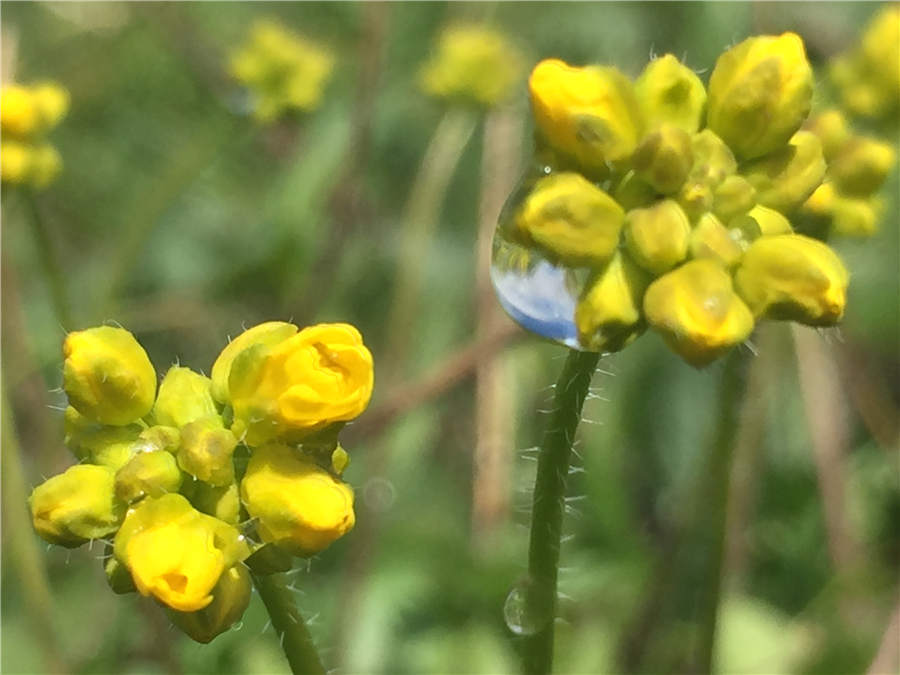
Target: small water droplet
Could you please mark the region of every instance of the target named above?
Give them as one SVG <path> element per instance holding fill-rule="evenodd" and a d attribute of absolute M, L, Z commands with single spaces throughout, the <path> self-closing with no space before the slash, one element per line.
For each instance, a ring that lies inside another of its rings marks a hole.
<path fill-rule="evenodd" d="M 533 584 L 529 579 L 525 579 L 514 586 L 509 593 L 505 601 L 503 610 L 505 623 L 511 632 L 518 636 L 527 636 L 534 635 L 549 623 L 550 615 L 542 613 L 529 606 L 528 594 Z"/>

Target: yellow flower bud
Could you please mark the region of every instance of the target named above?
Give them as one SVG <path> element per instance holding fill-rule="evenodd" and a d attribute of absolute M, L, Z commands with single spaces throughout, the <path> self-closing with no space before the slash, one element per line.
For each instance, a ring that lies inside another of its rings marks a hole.
<path fill-rule="evenodd" d="M 138 450 L 138 443 L 142 428 L 137 424 L 120 427 L 110 427 L 101 425 L 88 419 L 72 407 L 68 406 L 64 415 L 65 444 L 78 459 L 104 465 L 117 470 L 130 460 Z"/>
<path fill-rule="evenodd" d="M 31 173 L 32 148 L 28 145 L 14 140 L 3 140 L 0 144 L 0 178 L 4 183 L 21 184 L 27 182 Z"/>
<path fill-rule="evenodd" d="M 68 91 L 56 83 L 50 82 L 43 82 L 32 87 L 32 98 L 40 123 L 40 127 L 44 130 L 48 130 L 54 127 L 64 118 L 68 111 L 70 99 Z"/>
<path fill-rule="evenodd" d="M 699 129 L 704 115 L 707 97 L 705 88 L 697 75 L 674 56 L 667 54 L 650 62 L 635 82 L 635 92 L 645 119 L 651 128 L 666 123 L 672 124 L 689 133 L 694 133 Z"/>
<path fill-rule="evenodd" d="M 224 404 L 230 401 L 228 386 L 228 382 L 233 361 L 240 352 L 257 344 L 272 346 L 296 334 L 298 330 L 297 326 L 285 322 L 273 321 L 263 323 L 246 330 L 228 344 L 222 351 L 212 366 L 211 375 L 212 384 L 211 392 L 215 400 Z"/>
<path fill-rule="evenodd" d="M 615 200 L 624 210 L 628 210 L 648 206 L 657 200 L 657 193 L 651 185 L 641 178 L 632 170 L 625 175 L 613 191 L 613 196 Z"/>
<path fill-rule="evenodd" d="M 351 460 L 348 454 L 341 445 L 337 445 L 331 455 L 331 466 L 333 473 L 340 477 L 349 465 Z"/>
<path fill-rule="evenodd" d="M 709 82 L 707 124 L 716 133 L 742 158 L 749 159 L 763 156 L 783 146 L 800 127 L 810 112 L 813 89 L 813 73 L 806 56 L 802 39 L 794 33 L 786 33 L 779 36 L 761 36 L 749 38 L 721 55 L 718 60 Z"/>
<path fill-rule="evenodd" d="M 134 445 L 136 452 L 150 452 L 161 450 L 174 454 L 176 453 L 180 445 L 180 430 L 174 427 L 156 425 L 142 431 Z"/>
<path fill-rule="evenodd" d="M 170 494 L 158 498 L 146 497 L 129 511 L 114 541 L 115 556 L 129 568 L 138 591 L 144 596 L 152 595 L 167 606 L 180 611 L 196 611 L 209 605 L 213 599 L 213 590 L 224 572 L 249 556 L 250 550 L 239 531 L 230 525 L 196 511 L 182 495 Z"/>
<path fill-rule="evenodd" d="M 632 160 L 635 171 L 659 192 L 663 194 L 674 194 L 682 185 L 689 174 L 693 164 L 691 136 L 684 130 L 674 125 L 662 124 L 654 131 L 645 136 L 633 155 Z"/>
<path fill-rule="evenodd" d="M 236 525 L 241 521 L 240 511 L 241 505 L 238 485 L 234 482 L 221 486 L 214 486 L 199 480 L 185 482 L 181 489 L 181 493 L 186 496 L 193 506 L 201 512 L 214 517 L 229 524 Z"/>
<path fill-rule="evenodd" d="M 791 139 L 789 144 L 767 156 L 743 166 L 742 172 L 757 191 L 757 201 L 763 205 L 785 213 L 789 213 L 804 203 L 821 183 L 826 171 L 826 165 L 820 140 L 813 133 L 806 131 L 799 131 Z"/>
<path fill-rule="evenodd" d="M 180 428 L 195 420 L 218 416 L 218 411 L 211 393 L 212 380 L 185 367 L 173 366 L 168 371 L 160 384 L 156 401 L 153 410 L 153 416 L 157 423 L 164 426 Z"/>
<path fill-rule="evenodd" d="M 57 150 L 50 144 L 45 143 L 34 147 L 31 154 L 30 161 L 30 181 L 37 188 L 43 188 L 50 184 L 58 175 L 62 168 L 62 160 Z"/>
<path fill-rule="evenodd" d="M 593 351 L 610 352 L 621 350 L 643 331 L 640 308 L 642 296 L 649 280 L 646 274 L 642 271 L 622 253 L 617 252 L 607 266 L 588 282 L 576 307 L 575 321 L 582 347 Z"/>
<path fill-rule="evenodd" d="M 456 100 L 487 107 L 498 105 L 511 95 L 522 73 L 521 56 L 502 34 L 487 28 L 472 25 L 454 27 L 444 31 L 439 38 L 436 52 L 420 71 L 421 86 L 426 93 L 435 97 L 452 101 Z"/>
<path fill-rule="evenodd" d="M 873 194 L 882 186 L 896 159 L 896 153 L 891 145 L 866 137 L 855 137 L 844 146 L 829 166 L 830 175 L 840 192 L 849 196 L 863 197 Z"/>
<path fill-rule="evenodd" d="M 168 614 L 173 623 L 195 641 L 205 644 L 226 631 L 241 617 L 249 604 L 252 589 L 249 572 L 243 565 L 237 565 L 230 568 L 223 573 L 212 592 L 212 602 L 202 609 L 191 612 L 169 610 Z"/>
<path fill-rule="evenodd" d="M 818 137 L 822 143 L 823 153 L 827 161 L 831 162 L 841 149 L 851 138 L 852 134 L 845 116 L 840 110 L 832 108 L 821 113 L 810 121 L 808 129 Z"/>
<path fill-rule="evenodd" d="M 650 325 L 660 332 L 670 347 L 687 361 L 697 367 L 708 364 L 724 352 L 748 338 L 754 325 L 752 313 L 733 290 L 731 277 L 718 262 L 708 259 L 690 261 L 654 281 L 646 291 L 643 302 L 645 316 Z"/>
<path fill-rule="evenodd" d="M 181 442 L 177 454 L 177 463 L 182 470 L 200 480 L 214 486 L 223 486 L 234 482 L 234 468 L 232 456 L 238 440 L 231 431 L 223 428 L 220 419 L 213 417 L 190 422 L 181 429 Z"/>
<path fill-rule="evenodd" d="M 300 438 L 334 423 L 352 420 L 364 411 L 370 399 L 374 382 L 372 357 L 357 329 L 347 324 L 321 324 L 306 328 L 295 335 L 270 347 L 258 344 L 239 353 L 233 362 L 229 378 L 229 386 L 235 421 L 231 429 L 251 447 L 276 438 Z"/>
<path fill-rule="evenodd" d="M 574 160 L 584 169 L 590 171 L 605 170 L 607 162 L 625 159 L 631 155 L 641 137 L 643 125 L 640 112 L 631 82 L 615 68 L 594 66 L 586 67 L 572 67 L 559 60 L 547 59 L 537 64 L 531 74 L 529 86 L 534 116 L 539 134 L 550 147 Z"/>
<path fill-rule="evenodd" d="M 48 542 L 72 548 L 79 546 L 89 540 L 105 537 L 116 531 L 124 513 L 124 507 L 114 496 L 114 471 L 108 467 L 86 464 L 71 467 L 63 473 L 51 478 L 34 488 L 29 499 L 34 527 L 37 533 Z"/>
<path fill-rule="evenodd" d="M 319 552 L 352 528 L 355 521 L 352 489 L 300 455 L 298 451 L 280 444 L 268 444 L 254 450 L 241 485 L 241 494 L 249 514 L 258 520 L 257 530 L 263 542 L 272 542 L 297 556 L 308 556 Z"/>
<path fill-rule="evenodd" d="M 690 223 L 682 208 L 674 200 L 663 200 L 648 208 L 629 211 L 626 216 L 624 236 L 625 244 L 630 255 L 641 267 L 656 275 L 663 273 L 683 260 L 687 255 L 691 232 Z"/>
<path fill-rule="evenodd" d="M 726 144 L 714 133 L 707 128 L 692 137 L 693 165 L 688 177 L 678 194 L 677 199 L 692 221 L 713 208 L 714 190 L 724 181 L 726 177 L 735 173 L 737 169 L 737 163 L 733 154 Z"/>
<path fill-rule="evenodd" d="M 750 182 L 742 176 L 736 175 L 730 175 L 725 178 L 713 192 L 713 212 L 722 222 L 727 222 L 738 216 L 747 212 L 756 205 L 756 191 Z"/>
<path fill-rule="evenodd" d="M 608 194 L 577 173 L 561 172 L 540 179 L 522 205 L 516 217 L 516 227 L 521 235 L 538 246 L 553 260 L 576 266 L 601 266 L 608 261 L 617 247 L 625 212 Z"/>
<path fill-rule="evenodd" d="M 782 234 L 787 234 L 793 231 L 790 222 L 779 212 L 775 210 L 761 205 L 757 205 L 748 212 L 747 216 L 755 221 L 762 236 L 768 236 Z"/>
<path fill-rule="evenodd" d="M 691 234 L 690 243 L 690 250 L 692 258 L 709 258 L 713 259 L 726 268 L 731 268 L 741 260 L 742 249 L 715 215 L 711 213 L 701 215 Z"/>
<path fill-rule="evenodd" d="M 126 425 L 139 419 L 148 413 L 153 406 L 156 390 L 156 373 L 146 353 L 131 333 L 123 329 L 109 326 L 101 326 L 81 331 L 69 333 L 64 342 L 64 387 L 72 406 L 90 420 L 112 425 Z"/>
<path fill-rule="evenodd" d="M 868 237 L 873 235 L 877 232 L 881 216 L 882 205 L 880 200 L 872 198 L 863 199 L 838 197 L 834 201 L 832 207 L 832 232 L 837 235 L 856 237 Z"/>
<path fill-rule="evenodd" d="M 182 482 L 182 476 L 174 456 L 163 449 L 149 452 L 140 452 L 135 455 L 116 472 L 114 489 L 117 498 L 122 502 L 131 503 L 148 496 L 158 497 L 171 492 L 177 492 Z"/>
<path fill-rule="evenodd" d="M 38 128 L 40 124 L 40 115 L 34 100 L 31 88 L 16 84 L 4 85 L 0 91 L 0 128 L 4 134 L 8 134 L 22 138 L 32 135 Z"/>
<path fill-rule="evenodd" d="M 845 305 L 848 274 L 838 256 L 823 242 L 796 234 L 786 234 L 760 238 L 748 248 L 736 273 L 735 282 L 739 293 L 757 317 L 793 320 L 810 325 L 822 326 L 835 324 L 841 319 Z"/>

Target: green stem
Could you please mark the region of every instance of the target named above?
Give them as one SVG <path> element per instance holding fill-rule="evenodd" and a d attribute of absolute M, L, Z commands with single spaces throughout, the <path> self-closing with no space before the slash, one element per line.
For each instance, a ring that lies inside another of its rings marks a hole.
<path fill-rule="evenodd" d="M 400 243 L 398 269 L 388 321 L 385 357 L 387 373 L 397 370 L 409 346 L 410 327 L 417 324 L 415 314 L 421 292 L 426 264 L 429 258 L 427 250 L 433 236 L 448 186 L 466 146 L 474 130 L 477 119 L 470 111 L 451 109 L 443 117 L 435 130 L 416 176 L 404 214 L 404 236 Z"/>
<path fill-rule="evenodd" d="M 12 418 L 12 414 L 4 383 L 0 382 L 0 405 L 2 409 L 2 452 L 0 456 L 0 478 L 2 482 L 2 504 L 4 541 L 21 585 L 25 610 L 34 627 L 35 635 L 41 635 L 41 644 L 47 672 L 58 673 L 67 672 L 55 627 L 53 604 L 45 563 L 30 527 L 26 524 L 30 519 L 26 508 L 25 474 L 22 464 L 22 452 Z"/>
<path fill-rule="evenodd" d="M 253 582 L 268 611 L 273 627 L 280 640 L 282 648 L 294 675 L 324 675 L 325 671 L 315 647 L 313 640 L 301 615 L 293 603 L 290 592 L 286 585 L 283 574 L 263 575 L 253 574 Z"/>
<path fill-rule="evenodd" d="M 554 632 L 557 601 L 557 584 L 563 514 L 571 451 L 583 404 L 599 359 L 599 354 L 571 350 L 556 385 L 552 416 L 544 433 L 539 453 L 533 500 L 533 508 L 529 552 L 529 582 L 526 600 L 526 613 L 542 625 L 537 631 L 525 637 L 523 645 L 523 672 L 527 675 L 546 675 L 552 671 Z"/>
<path fill-rule="evenodd" d="M 65 330 L 71 330 L 75 328 L 72 322 L 72 317 L 65 290 L 66 286 L 59 260 L 54 250 L 51 236 L 42 217 L 34 195 L 30 190 L 23 191 L 24 200 L 35 242 L 48 284 L 56 317 Z"/>
<path fill-rule="evenodd" d="M 700 603 L 700 631 L 692 671 L 706 675 L 713 672 L 714 652 L 723 575 L 723 571 L 730 478 L 747 370 L 750 359 L 748 353 L 734 348 L 725 360 L 718 399 L 720 405 L 716 428 L 705 472 L 705 499 L 701 500 L 695 521 L 703 533 L 708 533 L 709 539 L 704 547 L 709 556 L 706 567 L 706 587 Z"/>

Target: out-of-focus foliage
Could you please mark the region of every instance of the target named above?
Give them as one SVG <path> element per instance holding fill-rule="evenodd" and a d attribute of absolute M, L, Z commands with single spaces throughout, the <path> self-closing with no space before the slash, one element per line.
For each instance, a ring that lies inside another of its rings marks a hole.
<path fill-rule="evenodd" d="M 261 321 L 348 322 L 358 326 L 378 365 L 405 231 L 404 208 L 443 107 L 420 92 L 419 74 L 447 26 L 482 24 L 509 37 L 529 67 L 544 57 L 575 63 L 611 63 L 636 78 L 652 53 L 673 53 L 697 69 L 746 36 L 794 31 L 803 37 L 818 81 L 825 81 L 830 58 L 856 50 L 863 28 L 880 7 L 868 4 L 692 3 L 497 3 L 49 3 L 3 3 L 3 82 L 56 81 L 70 93 L 70 113 L 51 135 L 66 168 L 34 201 L 59 265 L 73 325 L 60 325 L 26 195 L 3 185 L 3 375 L 10 419 L 22 448 L 26 491 L 71 464 L 62 443 L 61 344 L 66 332 L 114 320 L 134 332 L 161 373 L 174 353 L 181 364 L 201 371 L 229 336 Z M 721 673 L 863 673 L 873 661 L 897 601 L 900 529 L 896 423 L 900 403 L 898 171 L 887 176 L 880 229 L 869 240 L 834 240 L 851 276 L 843 326 L 820 335 L 839 378 L 824 387 L 839 403 L 824 419 L 806 412 L 811 390 L 798 376 L 794 335 L 778 325 L 754 336 L 761 383 L 749 391 L 759 413 L 734 463 L 742 498 L 729 534 L 717 661 Z M 362 673 L 515 672 L 516 643 L 504 622 L 503 601 L 525 572 L 527 486 L 533 482 L 534 454 L 550 384 L 560 368 L 561 348 L 518 335 L 499 356 L 501 386 L 515 433 L 505 437 L 511 465 L 500 488 L 515 507 L 477 538 L 471 525 L 476 405 L 470 377 L 440 397 L 423 400 L 377 435 L 365 420 L 396 392 L 377 368 L 372 406 L 347 432 L 352 461 L 343 476 L 356 490 L 357 528 L 290 576 L 327 665 Z M 704 564 L 709 535 L 692 529 L 671 541 L 704 505 L 696 496 L 715 419 L 719 365 L 697 371 L 671 355 L 658 337 L 649 337 L 601 363 L 597 396 L 587 404 L 578 449 L 584 470 L 573 474 L 562 561 L 558 673 L 682 671 L 697 633 L 697 609 L 709 582 Z M 274 673 L 288 670 L 256 594 L 238 627 L 200 646 L 170 627 L 146 598 L 109 594 L 98 540 L 92 548 L 39 550 L 50 582 L 52 628 L 68 671 L 82 673 Z M 482 190 L 498 190 L 481 166 L 489 124 L 479 124 L 450 183 L 434 238 L 423 252 L 425 283 L 405 357 L 413 380 L 471 342 L 477 326 L 474 249 Z M 260 18 L 315 40 L 334 57 L 334 71 L 316 110 L 261 126 L 254 122 L 245 89 L 228 74 L 228 60 Z M 33 623 L 32 583 L 22 571 L 19 536 L 33 537 L 23 499 L 20 511 L 3 504 L 2 671 L 45 672 L 49 627 Z M 509 160 L 522 163 L 532 148 L 525 87 L 492 116 L 503 115 L 515 130 Z M 896 145 L 896 134 L 881 122 L 854 121 L 856 131 Z M 838 452 L 820 454 L 823 423 Z"/>

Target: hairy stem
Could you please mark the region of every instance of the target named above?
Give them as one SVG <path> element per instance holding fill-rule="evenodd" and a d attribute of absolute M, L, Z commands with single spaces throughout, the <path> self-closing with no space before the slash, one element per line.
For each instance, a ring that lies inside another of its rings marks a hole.
<path fill-rule="evenodd" d="M 533 507 L 529 551 L 529 582 L 526 599 L 526 611 L 530 619 L 541 625 L 537 631 L 525 637 L 523 644 L 523 672 L 529 675 L 545 675 L 552 672 L 554 631 L 557 602 L 557 582 L 564 503 L 571 451 L 583 404 L 587 396 L 591 380 L 599 359 L 599 354 L 571 350 L 556 385 L 553 410 L 540 447 L 533 499 Z"/>
<path fill-rule="evenodd" d="M 291 669 L 293 675 L 324 675 L 325 671 L 305 622 L 293 602 L 289 590 L 286 585 L 283 574 L 263 575 L 252 574 L 253 583 L 265 605 L 274 628 Z"/>

